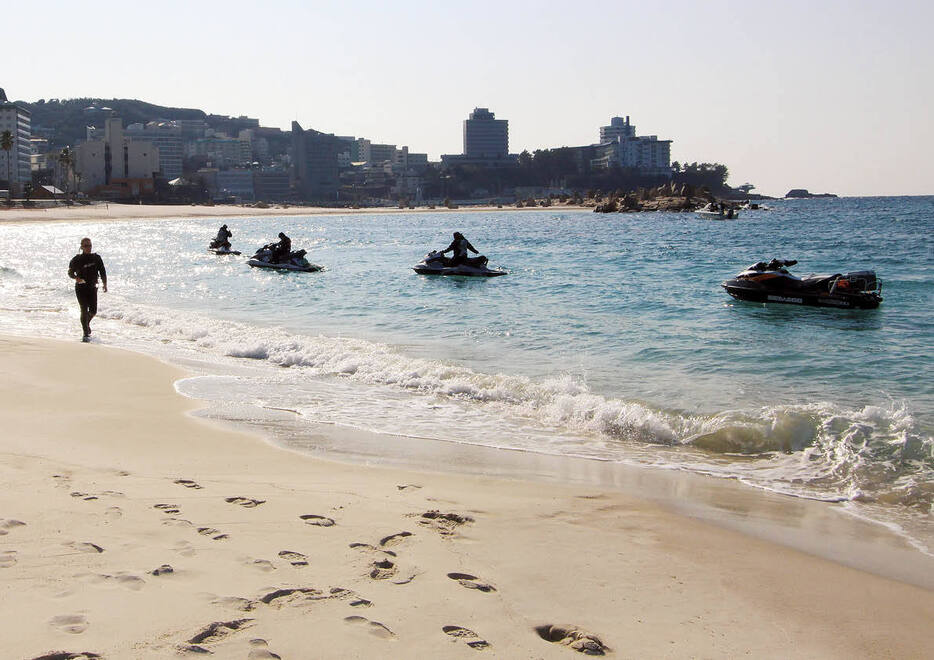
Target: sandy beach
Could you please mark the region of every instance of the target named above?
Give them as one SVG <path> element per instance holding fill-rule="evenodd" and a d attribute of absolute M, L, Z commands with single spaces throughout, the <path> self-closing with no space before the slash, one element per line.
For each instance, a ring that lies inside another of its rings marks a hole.
<path fill-rule="evenodd" d="M 0 223 L 76 221 L 89 221 L 98 222 L 112 220 L 201 218 L 264 217 L 389 213 L 444 212 L 449 210 L 442 206 L 431 208 L 420 206 L 413 209 L 392 207 L 343 208 L 294 206 L 271 206 L 267 208 L 220 204 L 211 206 L 204 205 L 190 206 L 117 204 L 113 203 L 96 203 L 89 205 L 39 207 L 35 208 L 8 208 L 0 206 Z M 512 211 L 552 211 L 559 209 L 593 210 L 587 207 L 562 205 L 551 207 L 538 207 L 526 208 L 482 206 L 458 207 L 458 212 L 493 212 L 505 209 Z"/>
<path fill-rule="evenodd" d="M 572 658 L 576 652 L 605 653 L 619 658 L 696 657 L 922 658 L 931 650 L 934 598 L 928 589 L 875 575 L 691 517 L 613 489 L 335 463 L 276 448 L 257 435 L 240 432 L 190 416 L 198 402 L 177 395 L 172 385 L 184 372 L 148 357 L 99 345 L 6 337 L 0 340 L 4 432 L 0 450 L 0 623 L 5 657 L 161 658 L 209 651 L 219 657 L 276 658 L 447 657 Z"/>

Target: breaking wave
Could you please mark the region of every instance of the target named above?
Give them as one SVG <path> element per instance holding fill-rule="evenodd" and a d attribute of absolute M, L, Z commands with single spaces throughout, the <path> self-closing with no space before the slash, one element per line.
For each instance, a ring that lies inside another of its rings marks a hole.
<path fill-rule="evenodd" d="M 561 453 L 605 460 L 659 463 L 651 447 L 673 448 L 664 457 L 668 465 L 721 476 L 727 476 L 786 493 L 835 501 L 844 500 L 902 506 L 921 513 L 930 513 L 934 499 L 934 439 L 919 426 L 904 403 L 894 401 L 855 409 L 827 401 L 703 414 L 690 414 L 620 397 L 605 396 L 591 391 L 582 379 L 569 376 L 538 380 L 519 375 L 481 373 L 455 363 L 410 357 L 390 345 L 349 338 L 299 335 L 280 329 L 192 316 L 184 313 L 135 306 L 107 311 L 101 316 L 135 326 L 134 336 L 148 333 L 153 341 L 180 343 L 217 356 L 253 360 L 295 370 L 308 378 L 342 377 L 361 384 L 383 386 L 418 395 L 434 396 L 482 407 L 483 411 L 541 429 L 578 436 L 578 443 L 561 445 Z M 496 439 L 518 449 L 553 452 L 555 447 L 537 447 Z"/>

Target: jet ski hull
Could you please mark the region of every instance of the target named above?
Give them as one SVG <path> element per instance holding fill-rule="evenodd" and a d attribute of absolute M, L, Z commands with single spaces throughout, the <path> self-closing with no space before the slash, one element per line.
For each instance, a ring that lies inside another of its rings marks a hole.
<path fill-rule="evenodd" d="M 492 269 L 467 267 L 453 267 L 435 268 L 424 266 L 416 266 L 412 268 L 416 273 L 424 275 L 454 276 L 465 277 L 495 277 L 509 274 L 505 271 Z"/>
<path fill-rule="evenodd" d="M 246 262 L 250 267 L 263 269 L 283 271 L 306 272 L 320 272 L 324 267 L 314 264 L 302 265 L 297 265 L 290 263 L 272 263 L 256 259 L 251 259 Z"/>
<path fill-rule="evenodd" d="M 861 309 L 874 309 L 878 307 L 882 300 L 881 296 L 873 292 L 862 292 L 848 293 L 810 290 L 764 287 L 744 279 L 732 279 L 721 283 L 723 287 L 729 295 L 736 299 L 750 302 L 792 304 L 807 306 Z"/>
<path fill-rule="evenodd" d="M 237 256 L 242 255 L 240 251 L 225 250 L 219 249 L 209 249 L 209 251 L 218 256 L 233 255 Z"/>

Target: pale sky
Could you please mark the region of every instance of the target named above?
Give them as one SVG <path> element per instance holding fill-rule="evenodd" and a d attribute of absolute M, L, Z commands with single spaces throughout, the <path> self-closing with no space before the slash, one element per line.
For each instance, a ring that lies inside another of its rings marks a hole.
<path fill-rule="evenodd" d="M 252 116 L 263 125 L 287 129 L 295 118 L 306 128 L 407 146 L 432 158 L 462 151 L 462 121 L 475 106 L 487 107 L 510 124 L 510 151 L 591 144 L 613 115 L 630 116 L 638 134 L 673 140 L 672 160 L 721 162 L 729 166 L 733 186 L 749 181 L 763 194 L 781 195 L 795 187 L 844 195 L 934 194 L 934 45 L 934 2 L 915 0 L 704 1 L 631 2 L 626 0 L 425 2 L 416 0 L 372 1 L 213 0 L 128 3 L 105 0 L 93 3 L 46 1 L 40 11 L 4 27 L 5 64 L 0 83 L 12 101 L 83 97 L 136 98 L 161 105 L 198 108 L 211 113 Z"/>

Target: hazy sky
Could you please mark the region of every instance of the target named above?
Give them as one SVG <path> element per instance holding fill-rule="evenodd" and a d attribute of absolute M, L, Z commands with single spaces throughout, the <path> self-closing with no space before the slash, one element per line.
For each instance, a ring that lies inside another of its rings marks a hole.
<path fill-rule="evenodd" d="M 29 101 L 72 97 L 137 98 L 155 103 L 258 118 L 262 125 L 288 128 L 294 118 L 304 127 L 402 145 L 431 156 L 462 152 L 462 121 L 475 106 L 487 107 L 509 122 L 511 151 L 597 142 L 598 128 L 615 115 L 629 115 L 639 134 L 672 139 L 672 160 L 722 162 L 730 168 L 732 185 L 751 182 L 763 193 L 781 195 L 794 186 L 846 195 L 934 194 L 934 46 L 934 2 L 905 0 L 709 1 L 660 3 L 616 1 L 536 2 L 474 0 L 462 3 L 445 2 L 345 0 L 341 2 L 276 0 L 131 3 L 106 0 L 93 3 L 45 1 L 40 14 L 4 27 L 5 65 L 0 82 L 11 99 Z"/>

